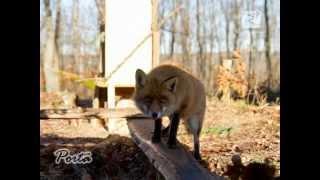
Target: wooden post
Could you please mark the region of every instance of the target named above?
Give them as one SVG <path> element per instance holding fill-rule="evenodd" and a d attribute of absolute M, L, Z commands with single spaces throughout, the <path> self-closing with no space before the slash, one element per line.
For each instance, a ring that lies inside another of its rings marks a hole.
<path fill-rule="evenodd" d="M 107 95 L 108 99 L 107 104 L 108 102 L 108 107 L 106 108 L 115 108 L 115 88 L 114 84 L 110 83 L 109 85 L 108 83 L 107 92 L 108 94 Z"/>
<path fill-rule="evenodd" d="M 159 6 L 158 0 L 151 0 L 152 2 L 152 28 L 151 26 L 152 34 L 152 66 L 155 67 L 155 66 L 159 65 L 160 61 L 160 33 L 158 25 L 158 4 Z"/>

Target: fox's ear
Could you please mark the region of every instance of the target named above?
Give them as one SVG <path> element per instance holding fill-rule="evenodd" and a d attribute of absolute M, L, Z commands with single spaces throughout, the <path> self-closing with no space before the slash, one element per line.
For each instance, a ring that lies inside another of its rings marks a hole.
<path fill-rule="evenodd" d="M 165 84 L 169 91 L 171 92 L 175 92 L 176 90 L 176 88 L 178 81 L 177 77 L 172 77 L 174 78 L 171 78 L 165 81 Z"/>
<path fill-rule="evenodd" d="M 145 84 L 146 78 L 146 74 L 141 69 L 137 69 L 135 74 L 136 82 L 137 87 L 143 87 Z"/>

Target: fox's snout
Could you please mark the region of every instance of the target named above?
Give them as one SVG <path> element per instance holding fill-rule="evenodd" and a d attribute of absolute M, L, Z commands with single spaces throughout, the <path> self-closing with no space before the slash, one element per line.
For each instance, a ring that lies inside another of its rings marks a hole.
<path fill-rule="evenodd" d="M 163 114 L 163 110 L 162 112 L 163 108 L 162 105 L 156 102 L 156 100 L 153 100 L 153 101 L 150 106 L 149 109 L 149 113 L 148 113 L 151 117 L 155 119 L 157 118 L 161 118 Z"/>
<path fill-rule="evenodd" d="M 154 112 L 152 112 L 152 118 L 157 119 L 155 118 L 160 118 L 158 117 L 160 113 Z"/>
<path fill-rule="evenodd" d="M 143 113 L 150 117 L 152 117 L 154 119 L 160 118 L 165 115 L 165 113 L 166 107 L 165 107 L 162 105 L 155 102 L 155 101 L 150 104 L 151 103 L 146 103 L 142 101 L 136 101 L 136 105 L 143 111 Z"/>

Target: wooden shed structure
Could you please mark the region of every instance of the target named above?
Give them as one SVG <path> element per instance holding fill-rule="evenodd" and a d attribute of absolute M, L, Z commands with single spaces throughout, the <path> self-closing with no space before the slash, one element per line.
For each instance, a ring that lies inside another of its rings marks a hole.
<path fill-rule="evenodd" d="M 105 40 L 106 38 L 105 59 L 105 77 L 107 80 L 107 96 L 108 108 L 115 108 L 117 92 L 123 92 L 132 93 L 135 85 L 135 72 L 137 68 L 139 68 L 147 72 L 151 70 L 151 68 L 157 64 L 159 57 L 158 48 L 159 50 L 159 33 L 158 28 L 151 28 L 153 27 L 157 27 L 157 21 L 156 14 L 157 4 L 154 3 L 154 0 L 137 0 L 133 1 L 129 0 L 108 0 L 106 3 Z"/>

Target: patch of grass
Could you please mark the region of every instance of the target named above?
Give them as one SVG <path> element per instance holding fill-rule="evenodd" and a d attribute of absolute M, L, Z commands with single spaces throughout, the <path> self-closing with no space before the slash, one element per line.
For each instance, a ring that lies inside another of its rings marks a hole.
<path fill-rule="evenodd" d="M 221 135 L 225 133 L 225 134 L 229 134 L 233 128 L 231 127 L 210 127 L 206 129 L 202 132 L 205 134 L 214 134 Z"/>
<path fill-rule="evenodd" d="M 247 110 L 248 109 L 250 105 L 249 105 L 243 100 L 236 100 L 238 101 L 234 101 L 234 105 L 238 108 L 242 110 Z"/>

